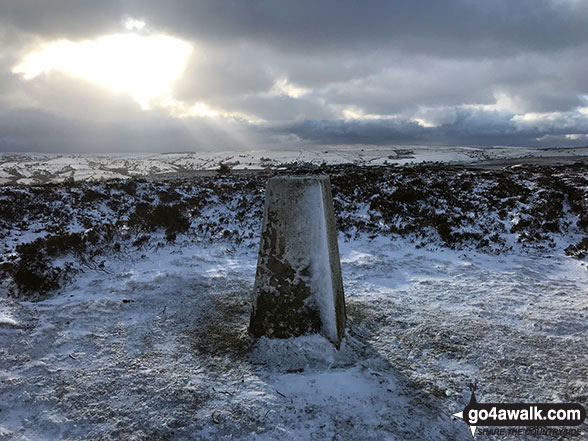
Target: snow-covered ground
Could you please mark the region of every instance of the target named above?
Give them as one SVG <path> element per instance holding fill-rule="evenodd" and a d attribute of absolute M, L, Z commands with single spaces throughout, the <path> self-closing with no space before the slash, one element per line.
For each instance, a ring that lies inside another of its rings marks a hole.
<path fill-rule="evenodd" d="M 579 402 L 586 406 L 588 394 L 588 271 L 586 259 L 567 257 L 564 249 L 582 237 L 570 189 L 563 199 L 558 229 L 528 246 L 515 240 L 546 230 L 508 229 L 545 202 L 534 195 L 550 194 L 552 187 L 532 187 L 554 171 L 533 170 L 519 176 L 515 168 L 507 179 L 534 189 L 522 199 L 503 198 L 507 215 L 502 221 L 485 198 L 500 175 L 480 178 L 478 173 L 440 169 L 437 173 L 453 186 L 472 179 L 475 188 L 462 190 L 481 202 L 477 208 L 446 200 L 437 212 L 458 213 L 464 220 L 460 227 L 449 221 L 454 234 L 466 232 L 467 219 L 489 231 L 473 243 L 498 233 L 501 250 L 442 240 L 444 227 L 421 236 L 408 229 L 391 229 L 383 201 L 371 206 L 352 198 L 360 189 L 343 185 L 353 175 L 346 169 L 333 179 L 338 216 L 343 225 L 339 240 L 348 317 L 347 334 L 339 352 L 324 337 L 308 336 L 284 340 L 250 339 L 247 332 L 257 253 L 264 179 L 236 178 L 237 187 L 230 178 L 212 178 L 193 183 L 139 182 L 135 189 L 122 183 L 56 187 L 6 188 L 1 200 L 25 204 L 28 218 L 4 218 L 1 242 L 4 265 L 25 258 L 26 249 L 16 247 L 40 237 L 61 237 L 59 221 L 83 235 L 107 222 L 116 223 L 118 232 L 95 239 L 108 249 L 89 258 L 76 252 L 56 253 L 45 243 L 53 265 L 73 264 L 56 288 L 40 299 L 30 293 L 17 297 L 8 276 L 2 281 L 0 297 L 0 440 L 106 439 L 181 440 L 197 439 L 299 440 L 447 440 L 472 439 L 466 424 L 450 416 L 467 405 L 470 395 L 467 384 L 476 381 L 478 402 Z M 190 215 L 190 228 L 171 240 L 161 227 L 151 232 L 134 224 L 132 208 L 151 198 L 154 205 L 170 198 Z M 393 171 L 376 184 L 381 197 L 394 193 L 402 183 L 424 170 Z M 415 201 L 405 195 L 405 212 L 395 207 L 393 222 L 423 221 L 410 216 L 432 200 Z M 585 195 L 584 170 L 561 170 L 562 182 L 571 177 Z M 429 168 L 423 184 L 433 194 L 438 184 Z M 478 209 L 486 219 L 475 217 Z"/>
<path fill-rule="evenodd" d="M 339 353 L 322 337 L 312 336 L 286 340 L 249 340 L 246 331 L 256 259 L 255 249 L 181 245 L 110 261 L 102 271 L 88 270 L 59 295 L 36 304 L 2 298 L 0 395 L 2 431 L 14 440 L 73 439 L 352 439 L 468 439 L 466 427 L 450 416 L 463 408 L 469 399 L 468 381 L 478 380 L 478 400 L 496 402 L 566 402 L 582 400 L 588 391 L 588 321 L 588 273 L 582 263 L 559 255 L 548 259 L 518 256 L 498 258 L 478 254 L 419 250 L 402 241 L 364 240 L 340 243 L 349 318 L 349 332 Z"/>
<path fill-rule="evenodd" d="M 259 150 L 235 152 L 206 152 L 188 153 L 95 155 L 83 154 L 70 155 L 25 153 L 0 153 L 0 184 L 42 184 L 52 182 L 57 183 L 69 180 L 83 181 L 145 176 L 169 173 L 182 173 L 218 169 L 221 164 L 226 164 L 236 170 L 274 168 L 295 163 L 376 165 L 391 164 L 405 165 L 410 163 L 439 162 L 451 164 L 477 164 L 507 161 L 557 160 L 570 162 L 579 159 L 585 160 L 588 156 L 588 147 L 564 148 L 494 147 L 399 146 L 386 147 L 362 146 L 344 147 L 312 148 L 293 150 Z"/>

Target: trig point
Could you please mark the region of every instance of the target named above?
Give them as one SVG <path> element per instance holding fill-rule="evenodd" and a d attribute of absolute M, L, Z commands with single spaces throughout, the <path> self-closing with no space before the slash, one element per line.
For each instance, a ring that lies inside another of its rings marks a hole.
<path fill-rule="evenodd" d="M 249 330 L 256 337 L 286 338 L 305 334 L 320 333 L 339 347 L 344 331 L 346 319 L 343 288 L 329 176 L 286 176 L 271 178 L 268 182 L 254 292 L 254 301 Z"/>

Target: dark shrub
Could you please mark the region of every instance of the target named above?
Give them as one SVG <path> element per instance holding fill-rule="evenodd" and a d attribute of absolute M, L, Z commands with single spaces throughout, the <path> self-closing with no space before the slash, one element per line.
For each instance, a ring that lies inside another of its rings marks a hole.
<path fill-rule="evenodd" d="M 424 200 L 425 196 L 422 191 L 412 186 L 403 187 L 399 188 L 392 194 L 392 198 L 397 201 L 403 203 L 409 204 L 413 204 L 420 200 Z"/>
<path fill-rule="evenodd" d="M 37 239 L 35 241 L 17 246 L 16 251 L 20 254 L 21 258 L 30 258 L 36 256 L 41 253 L 53 257 L 69 253 L 79 255 L 85 250 L 86 246 L 83 233 L 64 233 Z"/>
<path fill-rule="evenodd" d="M 166 204 L 168 204 L 172 202 L 175 202 L 181 199 L 181 195 L 174 189 L 169 189 L 167 190 L 158 192 L 158 196 L 161 203 Z"/>
<path fill-rule="evenodd" d="M 175 233 L 181 233 L 187 231 L 190 225 L 190 221 L 180 210 L 177 206 L 165 205 L 161 204 L 154 206 L 144 203 L 138 203 L 134 211 L 129 217 L 129 225 L 150 231 L 154 231 L 160 228 L 165 228 L 168 235 Z"/>
<path fill-rule="evenodd" d="M 573 244 L 566 248 L 565 251 L 566 255 L 579 259 L 585 258 L 588 254 L 588 237 L 584 237 L 580 242 L 574 245 Z"/>
<path fill-rule="evenodd" d="M 81 202 L 87 203 L 91 203 L 101 199 L 106 199 L 107 197 L 105 194 L 91 189 L 87 189 L 81 199 Z"/>
<path fill-rule="evenodd" d="M 125 181 L 124 181 L 120 184 L 119 188 L 126 193 L 131 196 L 137 195 L 136 194 L 137 188 L 137 184 L 136 180 L 130 179 Z"/>
<path fill-rule="evenodd" d="M 32 293 L 43 294 L 58 288 L 61 280 L 68 272 L 61 268 L 52 266 L 50 258 L 70 254 L 80 256 L 87 250 L 86 239 L 83 233 L 63 233 L 55 235 L 39 238 L 30 243 L 22 244 L 15 248 L 19 255 L 19 260 L 9 268 L 9 272 L 21 294 L 27 295 Z M 93 240 L 97 240 L 95 234 L 90 236 Z"/>
<path fill-rule="evenodd" d="M 226 175 L 230 174 L 232 170 L 231 166 L 225 163 L 221 163 L 218 170 L 218 174 L 221 175 Z"/>
<path fill-rule="evenodd" d="M 134 246 L 138 248 L 142 247 L 144 244 L 148 242 L 149 238 L 149 236 L 144 234 L 142 235 L 141 235 L 132 243 L 133 245 Z"/>
<path fill-rule="evenodd" d="M 22 294 L 38 293 L 43 294 L 58 288 L 62 269 L 51 266 L 47 258 L 40 257 L 36 259 L 21 261 L 15 268 L 13 275 L 13 279 Z"/>

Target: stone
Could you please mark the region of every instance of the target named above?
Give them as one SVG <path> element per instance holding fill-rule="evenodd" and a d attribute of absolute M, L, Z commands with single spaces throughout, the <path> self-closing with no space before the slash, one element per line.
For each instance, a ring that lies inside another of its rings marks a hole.
<path fill-rule="evenodd" d="M 344 295 L 330 182 L 328 176 L 278 176 L 268 181 L 254 292 L 254 300 L 249 329 L 250 334 L 257 337 L 286 338 L 309 334 L 319 333 L 331 341 L 338 348 L 344 333 L 346 319 Z"/>

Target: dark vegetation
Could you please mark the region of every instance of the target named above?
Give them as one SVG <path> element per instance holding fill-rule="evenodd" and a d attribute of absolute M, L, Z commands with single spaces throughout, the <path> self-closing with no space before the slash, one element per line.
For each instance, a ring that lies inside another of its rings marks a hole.
<path fill-rule="evenodd" d="M 227 175 L 231 173 L 232 169 L 232 168 L 229 164 L 225 163 L 221 163 L 219 166 L 218 173 L 220 175 Z"/>
<path fill-rule="evenodd" d="M 105 260 L 150 247 L 159 247 L 178 240 L 179 235 L 188 240 L 203 241 L 224 241 L 240 246 L 255 246 L 262 216 L 266 179 L 278 172 L 269 168 L 262 172 L 240 174 L 221 169 L 217 175 L 161 180 L 120 180 L 101 183 L 74 183 L 0 187 L 0 287 L 12 294 L 35 298 L 60 288 L 71 276 L 87 267 L 100 270 Z M 440 246 L 494 253 L 508 252 L 513 246 L 550 252 L 564 241 L 566 255 L 582 259 L 588 255 L 588 167 L 583 165 L 559 167 L 529 166 L 496 170 L 478 170 L 440 165 L 423 165 L 408 167 L 315 166 L 301 164 L 278 173 L 306 174 L 321 173 L 330 175 L 339 230 L 349 239 L 361 235 L 372 238 L 383 234 L 409 238 L 419 247 Z"/>

